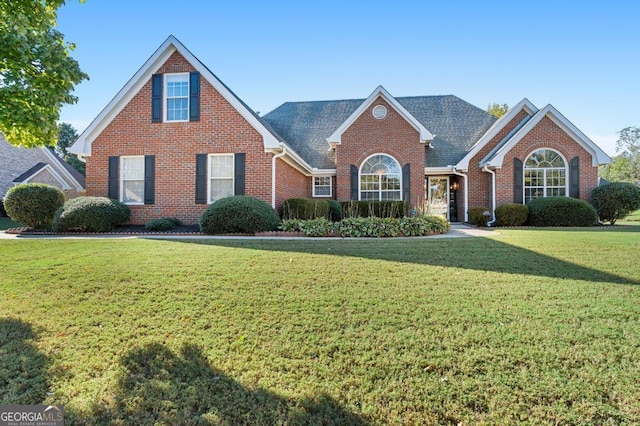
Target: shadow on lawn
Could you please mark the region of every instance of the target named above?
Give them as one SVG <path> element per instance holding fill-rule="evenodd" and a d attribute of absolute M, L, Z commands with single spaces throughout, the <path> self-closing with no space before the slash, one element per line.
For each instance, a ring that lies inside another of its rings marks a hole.
<path fill-rule="evenodd" d="M 227 239 L 193 240 L 180 240 L 178 242 L 238 248 L 305 253 L 323 255 L 344 256 L 465 269 L 537 276 L 561 279 L 567 279 L 635 285 L 640 284 L 639 280 L 576 264 L 489 238 L 474 237 L 462 239 L 389 239 L 368 240 L 346 239 L 324 239 L 315 241 L 303 240 L 269 240 L 253 239 L 235 240 Z"/>
<path fill-rule="evenodd" d="M 132 351 L 122 359 L 123 372 L 115 392 L 115 402 L 113 406 L 94 405 L 90 419 L 75 419 L 81 423 L 85 420 L 89 420 L 91 424 L 221 424 L 225 425 L 248 424 L 270 425 L 275 424 L 362 425 L 366 424 L 361 418 L 343 409 L 328 396 L 323 395 L 316 399 L 295 400 L 278 395 L 263 389 L 248 389 L 230 377 L 212 367 L 199 348 L 192 345 L 184 345 L 178 356 L 161 344 L 155 343 Z"/>
<path fill-rule="evenodd" d="M 0 318 L 0 405 L 13 404 L 23 405 L 40 404 L 45 400 L 49 386 L 48 374 L 47 370 L 49 361 L 46 355 L 40 352 L 34 344 L 36 336 L 29 324 L 15 318 Z"/>

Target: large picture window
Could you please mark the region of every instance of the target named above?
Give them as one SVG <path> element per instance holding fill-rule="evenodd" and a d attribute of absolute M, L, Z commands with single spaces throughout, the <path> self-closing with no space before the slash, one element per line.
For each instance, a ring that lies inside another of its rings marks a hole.
<path fill-rule="evenodd" d="M 393 157 L 383 154 L 377 154 L 368 158 L 362 165 L 360 169 L 360 200 L 371 201 L 397 200 L 401 200 L 401 169 L 399 164 Z"/>
<path fill-rule="evenodd" d="M 121 186 L 120 184 L 121 191 L 120 198 L 123 203 L 128 204 L 144 204 L 144 182 L 145 161 L 144 156 L 124 156 L 120 158 L 121 164 Z"/>
<path fill-rule="evenodd" d="M 533 152 L 527 159 L 524 165 L 524 193 L 525 203 L 537 198 L 567 195 L 567 163 L 560 153 L 554 150 L 548 149 L 540 149 Z"/>
<path fill-rule="evenodd" d="M 180 74 L 165 74 L 166 96 L 165 103 L 166 117 L 166 121 L 189 121 L 189 73 L 182 73 Z"/>
<path fill-rule="evenodd" d="M 210 154 L 209 159 L 209 204 L 220 199 L 234 195 L 234 154 Z"/>

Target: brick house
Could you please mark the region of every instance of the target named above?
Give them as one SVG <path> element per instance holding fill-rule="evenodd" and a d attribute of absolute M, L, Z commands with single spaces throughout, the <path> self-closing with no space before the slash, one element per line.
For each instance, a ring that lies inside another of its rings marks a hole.
<path fill-rule="evenodd" d="M 278 209 L 288 197 L 330 198 L 340 200 L 408 200 L 413 208 L 443 215 L 453 221 L 465 221 L 467 208 L 484 206 L 493 211 L 498 204 L 523 203 L 538 197 L 562 195 L 586 199 L 597 182 L 597 166 L 611 162 L 607 155 L 550 104 L 540 110 L 525 98 L 499 119 L 454 96 L 393 97 L 380 85 L 365 99 L 286 103 L 260 118 L 173 36 L 168 38 L 81 135 L 70 151 L 85 157 L 87 167 L 86 194 L 113 197 L 131 205 L 133 223 L 143 223 L 151 218 L 174 216 L 194 224 L 208 204 L 222 197 L 244 194 L 260 198 Z"/>

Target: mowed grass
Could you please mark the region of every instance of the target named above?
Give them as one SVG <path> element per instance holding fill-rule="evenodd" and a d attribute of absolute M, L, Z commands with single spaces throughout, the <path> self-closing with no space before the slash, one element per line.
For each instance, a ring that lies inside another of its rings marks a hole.
<path fill-rule="evenodd" d="M 20 227 L 23 226 L 11 220 L 10 218 L 6 217 L 0 217 L 0 231 L 2 231 L 11 228 Z"/>
<path fill-rule="evenodd" d="M 623 226 L 580 230 L 500 230 L 496 237 L 455 239 L 269 241 L 265 240 L 46 240 L 0 241 L 0 404 L 64 403 L 68 424 L 635 424 L 640 423 L 640 227 Z"/>

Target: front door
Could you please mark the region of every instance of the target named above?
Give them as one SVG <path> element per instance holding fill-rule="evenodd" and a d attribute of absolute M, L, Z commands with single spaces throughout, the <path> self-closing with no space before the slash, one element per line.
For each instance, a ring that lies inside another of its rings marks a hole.
<path fill-rule="evenodd" d="M 449 219 L 449 176 L 435 176 L 433 177 L 428 177 L 427 193 L 428 205 L 428 213 L 434 215 L 439 215 Z"/>

